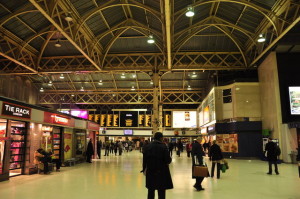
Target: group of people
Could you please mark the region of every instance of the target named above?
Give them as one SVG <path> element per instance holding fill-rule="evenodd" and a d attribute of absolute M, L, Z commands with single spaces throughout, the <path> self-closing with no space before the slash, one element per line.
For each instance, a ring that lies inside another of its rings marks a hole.
<path fill-rule="evenodd" d="M 40 166 L 38 165 L 43 166 L 39 168 L 39 169 L 43 170 L 44 174 L 49 174 L 50 172 L 49 167 L 49 163 L 55 163 L 56 167 L 56 171 L 59 172 L 60 170 L 61 164 L 61 160 L 59 159 L 54 158 L 54 155 L 52 151 L 51 150 L 47 151 L 41 148 L 39 148 L 36 152 L 35 150 L 34 159 L 34 164 L 38 166 L 38 167 Z"/>
<path fill-rule="evenodd" d="M 148 190 L 148 199 L 154 199 L 155 195 L 155 190 L 158 190 L 158 199 L 165 199 L 166 191 L 168 189 L 173 189 L 173 184 L 168 164 L 169 165 L 172 161 L 170 146 L 163 142 L 163 135 L 160 131 L 154 134 L 154 140 L 145 147 L 143 151 L 143 160 L 142 171 L 146 177 L 146 187 Z M 204 164 L 203 159 L 205 155 L 202 144 L 201 146 L 202 137 L 198 137 L 200 138 L 194 140 L 190 147 L 190 153 L 192 156 L 192 166 Z M 214 175 L 215 166 L 217 163 L 217 178 L 220 178 L 220 163 L 223 158 L 223 156 L 220 148 L 214 140 L 212 147 L 211 145 L 210 150 L 209 157 L 212 162 L 211 177 L 215 176 Z M 192 178 L 196 180 L 194 187 L 197 191 L 205 190 L 204 189 L 201 184 L 204 178 L 205 177 L 194 176 L 192 171 Z"/>
<path fill-rule="evenodd" d="M 119 154 L 121 156 L 124 150 L 124 152 L 129 152 L 133 150 L 133 142 L 129 141 L 124 141 L 124 142 L 117 140 L 116 142 L 110 141 L 106 141 L 104 145 L 105 149 L 105 155 L 103 156 L 109 156 L 109 154 L 115 154 L 115 155 Z"/>

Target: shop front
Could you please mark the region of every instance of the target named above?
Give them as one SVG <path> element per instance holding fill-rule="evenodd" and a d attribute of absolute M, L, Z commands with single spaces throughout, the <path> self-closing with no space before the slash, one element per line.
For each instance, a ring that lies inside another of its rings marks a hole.
<path fill-rule="evenodd" d="M 100 125 L 94 122 L 88 121 L 87 123 L 88 137 L 90 140 L 91 138 L 93 143 L 94 149 L 94 154 L 93 158 L 97 158 L 97 143 L 99 144 L 98 140 L 99 141 L 100 141 L 99 138 L 99 133 Z"/>
<path fill-rule="evenodd" d="M 65 151 L 67 149 L 64 143 L 64 138 L 68 137 L 67 138 L 66 142 L 70 142 L 68 141 L 73 137 L 71 136 L 66 136 L 67 132 L 70 132 L 68 127 L 74 127 L 74 119 L 65 115 L 62 115 L 54 113 L 48 112 L 44 112 L 44 123 L 48 123 L 42 126 L 41 148 L 48 152 L 52 152 L 53 156 L 52 157 L 54 163 L 58 162 L 59 164 L 63 162 L 66 158 L 63 156 L 66 154 Z M 69 147 L 68 152 L 70 149 Z"/>
<path fill-rule="evenodd" d="M 75 158 L 77 162 L 81 162 L 85 161 L 86 157 L 86 153 L 87 139 L 88 137 L 86 128 L 87 126 L 87 122 L 84 120 L 80 120 L 76 119 L 75 122 L 74 136 L 74 140 L 73 145 L 75 146 L 73 150 L 74 150 Z"/>
<path fill-rule="evenodd" d="M 6 180 L 10 177 L 19 175 L 24 174 L 25 166 L 27 141 L 27 137 L 29 126 L 29 122 L 31 118 L 31 108 L 16 104 L 2 101 L 0 101 L 0 181 Z"/>

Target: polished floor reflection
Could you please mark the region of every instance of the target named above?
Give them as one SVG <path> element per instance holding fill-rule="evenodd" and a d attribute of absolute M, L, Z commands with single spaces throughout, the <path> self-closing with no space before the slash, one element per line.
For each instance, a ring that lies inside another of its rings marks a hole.
<path fill-rule="evenodd" d="M 147 194 L 144 176 L 140 173 L 142 160 L 142 156 L 139 152 L 135 151 L 119 156 L 102 156 L 102 160 L 94 160 L 92 164 L 86 163 L 78 164 L 73 167 L 63 167 L 61 172 L 44 175 L 39 174 L 28 176 L 20 176 L 11 178 L 10 181 L 0 182 L 0 198 L 3 199 L 106 199 L 145 199 Z M 191 161 L 184 152 L 182 157 L 173 157 L 173 161 L 170 167 L 174 185 L 174 189 L 167 191 L 167 199 L 192 199 L 196 198 L 215 199 L 270 199 L 300 199 L 300 180 L 298 177 L 298 169 L 297 165 L 285 164 L 280 164 L 279 169 L 280 175 L 267 175 L 267 163 L 257 160 L 229 160 L 230 169 L 225 173 L 221 175 L 221 179 L 211 178 L 206 178 L 203 183 L 204 191 L 196 192 L 192 186 L 194 182 L 191 178 Z"/>

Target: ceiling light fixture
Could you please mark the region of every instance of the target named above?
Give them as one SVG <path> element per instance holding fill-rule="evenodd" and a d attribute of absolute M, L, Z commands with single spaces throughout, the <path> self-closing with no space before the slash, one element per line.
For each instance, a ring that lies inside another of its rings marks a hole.
<path fill-rule="evenodd" d="M 62 79 L 64 79 L 64 77 L 65 79 L 64 74 L 61 74 L 59 78 Z"/>
<path fill-rule="evenodd" d="M 74 19 L 70 16 L 70 12 L 66 14 L 65 20 L 69 22 L 70 22 Z"/>
<path fill-rule="evenodd" d="M 262 35 L 264 34 L 260 34 L 258 40 L 257 38 L 257 42 L 261 43 L 266 41 L 266 38 Z"/>
<path fill-rule="evenodd" d="M 83 85 L 80 90 L 80 91 L 84 91 Z"/>
<path fill-rule="evenodd" d="M 135 78 L 136 78 L 136 74 L 133 74 L 132 77 Z"/>
<path fill-rule="evenodd" d="M 99 85 L 103 85 L 102 80 L 99 80 L 99 84 L 98 82 Z"/>
<path fill-rule="evenodd" d="M 150 84 L 153 85 L 154 84 L 153 81 L 150 81 Z"/>
<path fill-rule="evenodd" d="M 58 38 L 54 46 L 59 48 L 60 46 L 61 48 L 60 40 Z"/>
<path fill-rule="evenodd" d="M 191 86 L 189 84 L 187 89 L 190 90 L 191 90 Z"/>
<path fill-rule="evenodd" d="M 188 6 L 187 9 L 186 13 L 184 14 L 188 17 L 193 17 L 195 13 L 194 14 L 194 10 L 192 6 Z"/>
<path fill-rule="evenodd" d="M 197 75 L 194 71 L 192 74 L 193 79 L 194 78 L 198 76 Z"/>
<path fill-rule="evenodd" d="M 151 44 L 155 43 L 155 41 L 153 35 L 149 35 L 147 42 L 147 43 Z"/>
<path fill-rule="evenodd" d="M 51 80 L 50 82 L 49 80 L 48 86 L 52 86 L 53 85 Z"/>
<path fill-rule="evenodd" d="M 40 87 L 40 92 L 44 92 L 43 86 L 41 89 Z"/>
<path fill-rule="evenodd" d="M 126 78 L 125 74 L 123 73 L 122 72 L 121 78 L 124 79 Z"/>
<path fill-rule="evenodd" d="M 74 97 L 76 95 L 72 94 L 71 93 L 71 97 Z"/>
<path fill-rule="evenodd" d="M 135 90 L 135 88 L 136 87 L 132 86 L 131 90 Z"/>

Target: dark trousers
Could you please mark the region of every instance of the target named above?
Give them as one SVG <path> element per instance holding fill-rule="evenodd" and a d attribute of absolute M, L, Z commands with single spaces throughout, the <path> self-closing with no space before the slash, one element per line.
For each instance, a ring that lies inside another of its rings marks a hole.
<path fill-rule="evenodd" d="M 187 151 L 187 157 L 190 157 L 191 151 Z"/>
<path fill-rule="evenodd" d="M 272 164 L 274 164 L 275 168 L 275 173 L 279 173 L 278 170 L 277 161 L 268 161 L 269 165 L 269 173 L 272 173 Z"/>
<path fill-rule="evenodd" d="M 49 172 L 49 168 L 48 163 L 46 160 L 44 163 L 43 161 L 44 167 L 44 174 L 50 173 Z"/>
<path fill-rule="evenodd" d="M 217 178 L 220 178 L 220 176 L 221 164 L 219 163 L 217 163 Z M 211 173 L 211 177 L 215 176 L 214 175 L 215 166 L 216 162 L 213 162 L 212 164 Z"/>
<path fill-rule="evenodd" d="M 61 164 L 61 163 L 60 159 L 53 159 L 52 162 L 56 164 L 56 170 L 60 170 Z"/>
<path fill-rule="evenodd" d="M 194 184 L 195 188 L 200 189 L 202 188 L 202 184 L 201 186 L 203 179 L 204 181 L 204 177 L 197 177 L 196 179 L 195 186 Z"/>
<path fill-rule="evenodd" d="M 173 152 L 173 148 L 172 150 L 170 149 L 169 150 L 171 158 L 172 156 Z"/>
<path fill-rule="evenodd" d="M 158 199 L 165 199 L 165 194 L 166 196 L 165 192 L 166 194 L 166 190 L 158 190 Z M 155 197 L 155 190 L 149 189 L 148 190 L 148 199 L 154 199 Z"/>
<path fill-rule="evenodd" d="M 87 157 L 86 162 L 92 162 L 92 154 L 87 154 Z"/>
<path fill-rule="evenodd" d="M 99 159 L 101 159 L 101 148 L 99 148 L 98 147 L 97 152 Z"/>
<path fill-rule="evenodd" d="M 105 155 L 103 156 L 109 156 L 109 148 L 106 148 L 105 151 Z"/>

